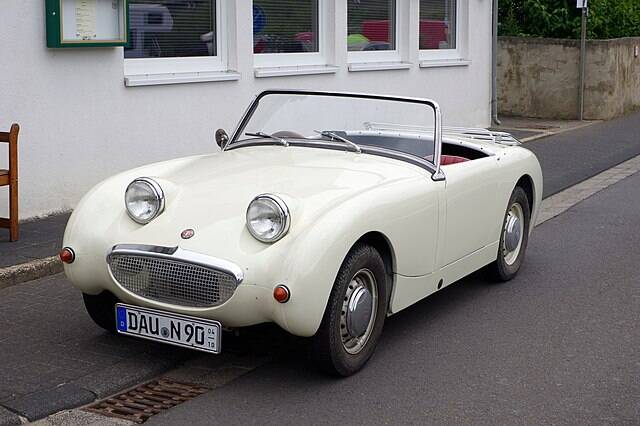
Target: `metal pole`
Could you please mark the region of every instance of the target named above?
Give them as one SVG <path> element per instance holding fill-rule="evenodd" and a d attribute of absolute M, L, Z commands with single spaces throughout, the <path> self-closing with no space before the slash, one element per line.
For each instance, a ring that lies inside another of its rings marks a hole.
<path fill-rule="evenodd" d="M 491 109 L 492 121 L 497 125 L 501 125 L 501 122 L 498 118 L 497 81 L 497 64 L 498 34 L 498 0 L 493 0 L 492 21 L 493 32 L 492 37 L 492 90 Z"/>
<path fill-rule="evenodd" d="M 583 7 L 582 10 L 581 37 L 580 69 L 579 94 L 579 120 L 584 120 L 584 103 L 585 81 L 586 57 L 586 37 L 587 27 L 588 7 Z"/>

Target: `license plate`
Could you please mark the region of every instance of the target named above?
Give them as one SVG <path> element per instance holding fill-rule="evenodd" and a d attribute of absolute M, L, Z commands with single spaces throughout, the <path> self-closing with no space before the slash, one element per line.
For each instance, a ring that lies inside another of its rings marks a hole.
<path fill-rule="evenodd" d="M 118 303 L 115 308 L 117 328 L 119 333 L 180 346 L 211 353 L 220 353 L 221 347 L 221 324 L 217 321 L 203 319 Z"/>

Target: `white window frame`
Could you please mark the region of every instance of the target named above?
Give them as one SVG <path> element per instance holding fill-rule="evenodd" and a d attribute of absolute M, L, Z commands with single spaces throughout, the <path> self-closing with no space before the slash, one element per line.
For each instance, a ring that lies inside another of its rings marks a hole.
<path fill-rule="evenodd" d="M 259 69 L 264 68 L 287 67 L 310 67 L 328 64 L 327 59 L 327 48 L 329 44 L 329 33 L 327 24 L 329 19 L 328 0 L 318 0 L 318 12 L 317 10 L 318 21 L 317 25 L 318 31 L 318 52 L 284 53 L 270 53 L 262 54 L 253 52 L 254 68 Z"/>
<path fill-rule="evenodd" d="M 227 20 L 228 22 L 228 0 L 216 0 L 216 21 L 215 25 L 216 33 L 216 56 L 188 57 L 148 58 L 124 58 L 124 71 L 125 77 L 132 77 L 144 75 L 162 75 L 188 73 L 219 72 L 227 71 L 228 65 L 227 31 L 228 27 Z"/>
<path fill-rule="evenodd" d="M 376 63 L 402 62 L 401 47 L 402 40 L 401 37 L 400 26 L 402 14 L 409 13 L 409 1 L 403 0 L 395 0 L 395 22 L 394 26 L 395 30 L 395 50 L 365 51 L 348 51 L 347 54 L 348 63 L 351 64 Z M 348 9 L 346 20 L 348 27 Z"/>
<path fill-rule="evenodd" d="M 456 0 L 456 49 L 419 49 L 419 61 L 459 61 L 466 60 L 466 55 L 467 37 L 469 25 L 468 14 L 468 2 L 459 0 Z M 420 14 L 418 11 L 418 32 L 420 24 Z"/>

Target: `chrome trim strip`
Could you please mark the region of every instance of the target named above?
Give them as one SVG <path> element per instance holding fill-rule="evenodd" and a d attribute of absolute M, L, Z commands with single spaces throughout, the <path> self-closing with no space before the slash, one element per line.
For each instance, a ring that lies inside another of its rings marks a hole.
<path fill-rule="evenodd" d="M 150 245 L 132 244 L 119 244 L 112 247 L 107 254 L 106 259 L 108 265 L 112 255 L 133 255 L 151 257 L 180 261 L 227 273 L 235 277 L 238 286 L 244 279 L 244 274 L 241 268 L 235 264 L 229 261 L 205 255 L 177 247 L 167 247 Z"/>

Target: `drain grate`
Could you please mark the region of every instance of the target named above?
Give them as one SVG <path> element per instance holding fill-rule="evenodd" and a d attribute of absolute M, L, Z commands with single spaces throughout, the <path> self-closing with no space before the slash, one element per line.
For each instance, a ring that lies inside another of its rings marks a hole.
<path fill-rule="evenodd" d="M 85 410 L 106 416 L 124 419 L 140 424 L 145 422 L 150 417 L 205 393 L 210 389 L 202 386 L 177 382 L 169 379 L 160 379 L 152 381 L 89 406 Z"/>

